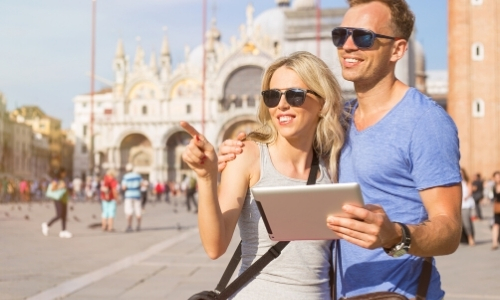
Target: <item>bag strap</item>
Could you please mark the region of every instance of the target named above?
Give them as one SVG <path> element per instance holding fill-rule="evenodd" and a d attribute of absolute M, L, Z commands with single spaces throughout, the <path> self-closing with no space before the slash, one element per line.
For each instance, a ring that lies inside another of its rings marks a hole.
<path fill-rule="evenodd" d="M 425 300 L 427 295 L 428 289 L 430 282 L 432 271 L 432 257 L 425 257 L 422 265 L 422 269 L 420 274 L 416 297 L 414 298 L 417 300 Z M 337 266 L 338 255 L 340 252 L 340 239 L 335 241 L 336 244 L 335 249 L 336 247 L 334 258 L 333 275 L 334 279 L 330 282 L 332 283 L 331 289 L 333 293 L 332 299 L 337 300 L 337 286 L 336 282 Z"/>
<path fill-rule="evenodd" d="M 289 241 L 282 241 L 277 243 L 273 246 L 261 257 L 256 261 L 231 283 L 227 286 L 228 283 L 232 275 L 236 269 L 241 259 L 241 240 L 222 276 L 214 291 L 217 295 L 217 300 L 224 300 L 228 298 L 242 287 L 246 283 L 252 279 L 256 275 L 266 266 L 272 261 L 280 255 L 283 250 L 289 243 Z M 316 183 L 316 179 L 319 168 L 319 159 L 315 151 L 313 151 L 313 158 L 308 178 L 307 185 L 312 185 Z"/>

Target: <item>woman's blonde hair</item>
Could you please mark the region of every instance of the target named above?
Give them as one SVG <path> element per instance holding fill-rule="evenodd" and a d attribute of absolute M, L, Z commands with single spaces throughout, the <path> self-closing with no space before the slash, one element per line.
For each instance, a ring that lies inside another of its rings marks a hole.
<path fill-rule="evenodd" d="M 276 70 L 284 66 L 289 69 L 294 71 L 309 89 L 317 93 L 322 98 L 318 100 L 322 106 L 313 143 L 313 148 L 320 157 L 328 161 L 330 174 L 333 181 L 337 181 L 338 171 L 337 173 L 339 155 L 344 142 L 344 136 L 346 128 L 344 114 L 343 104 L 340 86 L 328 66 L 319 58 L 308 52 L 300 51 L 278 59 L 271 64 L 264 73 L 262 81 L 262 90 L 268 90 L 270 87 L 270 81 Z M 261 96 L 257 117 L 262 127 L 253 132 L 248 135 L 248 139 L 268 144 L 272 143 L 276 140 L 278 133 L 273 123 L 268 109 L 264 103 Z"/>

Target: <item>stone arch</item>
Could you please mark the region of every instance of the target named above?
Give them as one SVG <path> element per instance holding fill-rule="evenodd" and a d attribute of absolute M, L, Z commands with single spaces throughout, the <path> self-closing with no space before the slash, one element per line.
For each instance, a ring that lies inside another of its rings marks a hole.
<path fill-rule="evenodd" d="M 246 107 L 255 107 L 257 106 L 261 88 L 261 80 L 264 70 L 262 67 L 251 65 L 247 65 L 234 70 L 228 77 L 224 85 L 223 96 L 219 103 L 222 111 L 229 110 L 230 106 L 241 107 L 246 103 Z"/>
<path fill-rule="evenodd" d="M 167 167 L 167 181 L 172 182 L 180 182 L 183 175 L 188 175 L 192 173 L 189 167 L 183 161 L 181 157 L 186 145 L 188 144 L 191 139 L 191 137 L 188 133 L 181 129 L 171 132 L 171 133 L 165 141 L 165 160 Z"/>
<path fill-rule="evenodd" d="M 121 142 L 119 147 L 120 153 L 120 171 L 123 172 L 125 167 L 127 163 L 133 163 L 135 171 L 148 177 L 152 170 L 153 164 L 153 150 L 151 141 L 144 135 L 140 133 L 132 133 L 125 136 Z"/>
<path fill-rule="evenodd" d="M 227 139 L 232 139 L 236 137 L 238 133 L 243 132 L 248 133 L 259 128 L 261 125 L 256 120 L 255 116 L 246 115 L 242 115 L 229 120 L 223 125 L 220 130 L 217 138 L 218 144 Z"/>

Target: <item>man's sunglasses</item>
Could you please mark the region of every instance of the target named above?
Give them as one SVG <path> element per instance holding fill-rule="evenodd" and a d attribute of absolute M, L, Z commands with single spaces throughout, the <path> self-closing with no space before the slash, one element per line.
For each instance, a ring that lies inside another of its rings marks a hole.
<path fill-rule="evenodd" d="M 403 39 L 398 37 L 394 37 L 378 34 L 370 30 L 361 28 L 345 27 L 337 27 L 332 30 L 332 38 L 333 44 L 337 47 L 342 47 L 351 35 L 354 43 L 358 48 L 363 49 L 367 49 L 372 47 L 376 38 L 383 38 L 387 39 L 398 40 Z"/>
<path fill-rule="evenodd" d="M 315 95 L 320 98 L 322 97 L 315 92 L 311 90 L 306 90 L 298 88 L 289 88 L 282 92 L 281 90 L 277 89 L 272 89 L 266 90 L 261 92 L 265 105 L 270 108 L 276 107 L 279 103 L 283 94 L 284 94 L 287 102 L 290 106 L 298 107 L 302 105 L 305 101 L 306 95 L 307 93 L 311 93 Z"/>

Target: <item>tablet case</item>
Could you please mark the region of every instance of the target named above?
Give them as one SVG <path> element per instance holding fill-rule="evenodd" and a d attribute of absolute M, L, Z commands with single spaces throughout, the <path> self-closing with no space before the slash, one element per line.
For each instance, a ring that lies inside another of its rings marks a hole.
<path fill-rule="evenodd" d="M 364 204 L 359 184 L 355 183 L 343 183 L 339 184 L 328 184 L 297 186 L 263 187 L 250 188 L 253 195 L 269 236 L 271 240 L 276 241 L 307 240 L 325 240 L 338 239 L 339 237 L 326 226 L 326 220 L 329 215 L 346 215 L 341 209 L 343 205 L 348 203 L 360 206 Z"/>

